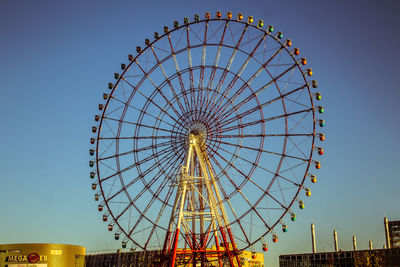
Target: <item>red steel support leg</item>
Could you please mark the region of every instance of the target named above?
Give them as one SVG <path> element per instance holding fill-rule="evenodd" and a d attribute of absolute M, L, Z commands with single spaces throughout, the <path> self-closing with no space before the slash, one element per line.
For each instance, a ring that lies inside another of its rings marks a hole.
<path fill-rule="evenodd" d="M 163 255 L 166 253 L 170 237 L 171 233 L 170 231 L 167 231 L 163 247 L 162 254 Z"/>
<path fill-rule="evenodd" d="M 165 239 L 161 255 L 161 262 L 162 266 L 165 266 L 166 262 L 168 265 L 168 261 L 167 263 L 166 260 L 167 251 L 169 251 L 169 247 L 171 232 L 169 231 L 167 231 L 165 238 Z"/>
<path fill-rule="evenodd" d="M 205 266 L 204 262 L 205 263 L 206 258 L 204 250 L 205 251 L 206 251 L 205 244 L 206 244 L 205 239 L 205 235 L 206 234 L 202 233 L 200 235 L 200 240 L 201 252 L 202 250 L 201 255 L 201 267 L 204 267 Z"/>
<path fill-rule="evenodd" d="M 221 235 L 223 239 L 223 241 L 225 245 L 225 251 L 227 252 L 229 259 L 231 267 L 234 267 L 234 263 L 233 260 L 229 246 L 228 242 L 227 241 L 225 232 L 222 226 L 218 227 L 220 228 Z"/>
<path fill-rule="evenodd" d="M 175 238 L 173 246 L 173 252 L 171 261 L 170 266 L 171 267 L 175 267 L 175 263 L 177 251 L 178 242 L 179 238 L 179 233 L 180 229 L 178 228 L 175 233 Z"/>
<path fill-rule="evenodd" d="M 194 233 L 192 233 L 192 250 L 198 250 L 198 247 L 196 243 L 196 234 Z M 197 264 L 197 256 L 196 252 L 193 252 L 193 266 L 196 266 Z"/>
<path fill-rule="evenodd" d="M 217 254 L 219 265 L 219 267 L 222 267 L 222 263 L 220 255 L 220 247 L 218 237 L 216 233 L 215 234 L 215 238 L 216 246 L 217 252 L 218 250 Z"/>
<path fill-rule="evenodd" d="M 228 234 L 231 241 L 232 245 L 235 255 L 238 265 L 238 267 L 241 267 L 241 264 L 238 253 L 237 254 L 236 242 L 235 244 L 234 240 L 230 227 L 227 227 Z"/>

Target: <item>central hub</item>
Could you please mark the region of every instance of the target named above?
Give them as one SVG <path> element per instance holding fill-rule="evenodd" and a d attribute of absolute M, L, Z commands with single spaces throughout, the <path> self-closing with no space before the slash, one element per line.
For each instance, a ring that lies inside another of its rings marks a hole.
<path fill-rule="evenodd" d="M 203 123 L 199 122 L 194 122 L 189 125 L 187 133 L 187 140 L 189 140 L 191 134 L 195 136 L 200 142 L 205 143 L 207 136 L 207 128 Z"/>
<path fill-rule="evenodd" d="M 190 134 L 196 135 L 197 136 L 201 134 L 201 132 L 197 129 L 192 129 L 190 132 Z"/>

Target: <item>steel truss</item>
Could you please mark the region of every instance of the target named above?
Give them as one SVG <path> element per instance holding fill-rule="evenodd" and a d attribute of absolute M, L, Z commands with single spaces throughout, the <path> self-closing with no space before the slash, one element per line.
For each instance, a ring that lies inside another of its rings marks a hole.
<path fill-rule="evenodd" d="M 198 262 L 204 263 L 208 261 L 218 261 L 218 266 L 223 266 L 224 262 L 228 261 L 231 266 L 241 266 L 238 255 L 239 253 L 232 234 L 222 200 L 220 190 L 217 185 L 214 172 L 207 154 L 203 140 L 204 133 L 197 129 L 193 129 L 188 137 L 189 146 L 185 159 L 185 163 L 182 167 L 181 171 L 173 185 L 178 187 L 165 240 L 162 253 L 169 262 L 169 266 L 175 266 L 176 260 L 180 263 L 191 262 L 195 267 Z M 183 239 L 184 248 L 178 248 L 179 244 L 179 238 Z M 214 243 L 215 248 L 210 247 L 210 243 Z"/>

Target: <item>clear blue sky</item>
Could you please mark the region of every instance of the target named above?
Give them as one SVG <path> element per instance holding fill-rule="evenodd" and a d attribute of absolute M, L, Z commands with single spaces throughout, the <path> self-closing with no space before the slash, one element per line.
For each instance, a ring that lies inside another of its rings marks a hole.
<path fill-rule="evenodd" d="M 117 249 L 121 242 L 115 243 L 97 211 L 90 185 L 88 161 L 89 138 L 94 114 L 108 83 L 122 62 L 127 62 L 127 55 L 165 25 L 171 26 L 174 20 L 182 21 L 183 17 L 215 10 L 239 12 L 262 19 L 290 37 L 307 57 L 321 88 L 324 98 L 327 140 L 318 183 L 312 187 L 313 194 L 304 211 L 298 212 L 298 221 L 289 225 L 289 233 L 280 236 L 280 242 L 270 246 L 270 251 L 266 254 L 267 266 L 276 266 L 278 254 L 310 252 L 309 229 L 312 220 L 316 225 L 318 250 L 333 250 L 332 237 L 333 227 L 338 230 L 340 248 L 351 249 L 353 233 L 357 236 L 359 249 L 366 249 L 371 239 L 378 248 L 384 244 L 383 219 L 385 215 L 391 220 L 400 220 L 399 195 L 400 181 L 398 166 L 400 145 L 398 141 L 400 126 L 398 103 L 400 99 L 399 34 L 398 1 L 330 1 L 310 0 L 300 1 L 195 1 L 191 0 L 179 1 L 45 1 L 3 0 L 0 4 L 0 104 L 2 127 L 0 133 L 0 243 L 35 242 L 67 243 L 87 246 L 87 250 Z"/>

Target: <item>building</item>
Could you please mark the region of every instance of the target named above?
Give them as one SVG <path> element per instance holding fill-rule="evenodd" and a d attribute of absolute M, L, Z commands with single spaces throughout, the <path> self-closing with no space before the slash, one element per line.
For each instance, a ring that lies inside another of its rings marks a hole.
<path fill-rule="evenodd" d="M 383 249 L 372 249 L 372 241 L 369 242 L 370 250 L 357 250 L 356 237 L 353 236 L 353 251 L 342 251 L 338 249 L 337 234 L 336 230 L 333 231 L 334 248 L 335 252 L 316 252 L 314 224 L 311 224 L 312 253 L 304 254 L 300 254 L 282 255 L 279 257 L 280 267 L 311 266 L 325 267 L 332 266 L 344 266 L 348 267 L 359 266 L 393 266 L 400 267 L 400 221 L 393 221 L 389 222 L 385 216 L 384 221 L 386 244 Z"/>
<path fill-rule="evenodd" d="M 396 267 L 400 266 L 400 251 L 399 247 L 394 249 L 385 249 L 365 250 L 349 251 L 329 252 L 317 253 L 301 254 L 281 255 L 279 258 L 280 267 L 297 267 L 316 266 L 320 267 L 347 266 L 345 267 L 378 266 Z"/>
<path fill-rule="evenodd" d="M 0 267 L 69 267 L 73 266 L 78 267 L 85 267 L 85 248 L 80 246 L 57 244 L 46 244 L 40 243 L 34 244 L 6 244 L 0 245 Z"/>
<path fill-rule="evenodd" d="M 119 250 L 115 253 L 97 253 L 86 255 L 86 267 L 95 267 L 122 266 L 126 267 L 137 266 L 139 267 L 144 266 L 151 266 L 156 264 L 159 255 L 158 251 L 151 251 L 147 252 L 143 251 L 137 251 L 123 252 Z"/>
<path fill-rule="evenodd" d="M 389 234 L 390 246 L 392 248 L 400 248 L 400 221 L 389 221 L 388 224 L 388 230 Z"/>
<path fill-rule="evenodd" d="M 138 267 L 159 266 L 160 255 L 160 251 L 137 251 L 123 252 L 120 250 L 115 253 L 99 253 L 86 255 L 86 267 L 104 267 L 113 266 L 117 267 L 121 266 L 128 267 Z M 256 253 L 248 251 L 243 251 L 240 255 L 241 262 L 243 267 L 264 267 L 264 254 L 260 253 Z M 213 261 L 204 265 L 208 267 L 214 266 L 218 266 L 216 261 Z M 177 263 L 177 266 L 184 266 L 191 267 L 191 264 L 182 264 Z"/>

